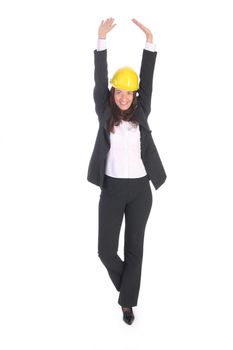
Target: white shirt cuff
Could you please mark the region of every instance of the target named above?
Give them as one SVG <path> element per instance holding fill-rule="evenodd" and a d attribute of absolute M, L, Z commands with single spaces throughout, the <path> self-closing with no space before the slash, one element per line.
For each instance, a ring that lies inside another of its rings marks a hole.
<path fill-rule="evenodd" d="M 152 43 L 146 42 L 145 47 L 146 50 L 154 52 L 156 51 L 156 44 Z"/>
<path fill-rule="evenodd" d="M 101 51 L 106 49 L 106 39 L 98 39 L 97 44 L 97 51 Z"/>

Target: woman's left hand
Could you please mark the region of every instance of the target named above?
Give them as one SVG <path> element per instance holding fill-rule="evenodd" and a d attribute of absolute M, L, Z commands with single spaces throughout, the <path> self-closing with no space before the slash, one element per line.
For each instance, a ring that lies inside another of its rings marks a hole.
<path fill-rule="evenodd" d="M 135 19 L 132 19 L 133 24 L 134 23 L 145 33 L 147 42 L 153 43 L 153 36 L 151 31 L 141 23 Z"/>

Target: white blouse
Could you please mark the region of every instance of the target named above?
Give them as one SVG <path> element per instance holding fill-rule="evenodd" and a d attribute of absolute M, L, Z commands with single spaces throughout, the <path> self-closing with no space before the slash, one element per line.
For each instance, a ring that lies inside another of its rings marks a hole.
<path fill-rule="evenodd" d="M 139 125 L 135 125 L 130 122 L 122 120 L 119 126 L 114 126 L 115 133 L 110 132 L 110 142 L 111 146 L 109 151 L 107 155 L 107 159 L 106 163 L 105 174 L 112 177 L 121 178 L 136 178 L 145 176 L 147 174 L 143 163 L 141 157 L 141 149 L 140 134 Z"/>

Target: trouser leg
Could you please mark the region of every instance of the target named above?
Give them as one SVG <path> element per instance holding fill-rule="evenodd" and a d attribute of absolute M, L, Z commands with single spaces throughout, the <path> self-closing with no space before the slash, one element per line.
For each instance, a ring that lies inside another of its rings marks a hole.
<path fill-rule="evenodd" d="M 137 183 L 141 188 L 135 188 L 136 197 L 132 197 L 132 201 L 127 203 L 125 210 L 125 233 L 124 256 L 124 270 L 122 276 L 119 298 L 118 303 L 123 306 L 136 306 L 138 298 L 140 286 L 143 254 L 144 233 L 146 225 L 152 205 L 152 195 L 149 180 Z"/>
<path fill-rule="evenodd" d="M 98 242 L 98 254 L 101 260 L 107 269 L 109 275 L 118 292 L 120 289 L 121 278 L 124 266 L 124 263 L 118 255 L 117 253 L 118 249 L 120 231 L 124 213 L 125 206 L 123 198 L 120 194 L 117 188 L 110 184 L 109 184 L 107 189 L 102 190 L 99 202 L 99 219 Z"/>

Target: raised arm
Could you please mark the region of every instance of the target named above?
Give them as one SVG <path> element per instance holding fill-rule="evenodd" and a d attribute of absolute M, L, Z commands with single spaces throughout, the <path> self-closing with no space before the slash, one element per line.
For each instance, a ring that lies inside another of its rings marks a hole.
<path fill-rule="evenodd" d="M 104 109 L 109 92 L 108 87 L 108 81 L 107 58 L 107 50 L 106 49 L 102 50 L 94 50 L 94 60 L 95 66 L 94 75 L 95 83 L 93 95 L 94 96 L 95 106 L 96 112 L 99 118 L 100 119 Z M 106 39 L 107 35 L 116 25 L 113 18 L 109 18 L 105 20 L 102 20 L 99 26 L 98 31 L 98 40 L 103 41 Z"/>
<path fill-rule="evenodd" d="M 139 96 L 138 98 L 141 104 L 141 105 L 145 112 L 147 117 L 149 115 L 151 108 L 151 99 L 153 87 L 153 78 L 155 62 L 157 54 L 156 50 L 155 52 L 145 49 L 144 49 L 142 59 L 140 73 L 139 91 Z M 149 45 L 153 44 L 153 35 L 151 31 L 141 23 L 135 19 L 132 19 L 132 22 L 135 24 L 145 33 L 146 37 L 146 43 L 149 43 Z"/>

